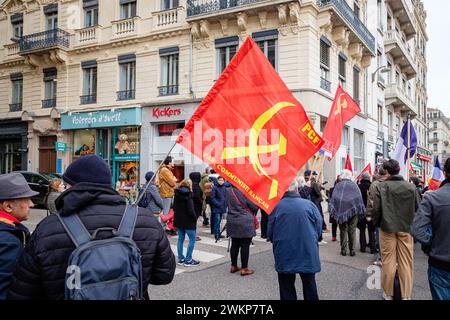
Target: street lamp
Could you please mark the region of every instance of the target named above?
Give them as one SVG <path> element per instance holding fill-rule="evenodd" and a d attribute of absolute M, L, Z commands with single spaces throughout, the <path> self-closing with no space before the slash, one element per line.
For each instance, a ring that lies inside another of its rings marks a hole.
<path fill-rule="evenodd" d="M 375 77 L 378 72 L 385 73 L 391 72 L 391 69 L 385 66 L 383 66 L 379 67 L 373 74 L 372 72 L 372 83 L 375 82 Z"/>

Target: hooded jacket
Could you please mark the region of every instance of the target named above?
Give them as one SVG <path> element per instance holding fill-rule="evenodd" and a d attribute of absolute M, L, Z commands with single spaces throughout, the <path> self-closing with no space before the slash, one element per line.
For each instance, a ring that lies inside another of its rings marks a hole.
<path fill-rule="evenodd" d="M 29 231 L 23 224 L 15 222 L 6 217 L 0 217 L 0 300 L 5 300 L 7 296 L 7 291 L 12 281 L 13 273 L 16 268 L 17 261 L 22 253 L 24 245 L 28 242 L 30 235 Z"/>
<path fill-rule="evenodd" d="M 221 214 L 226 212 L 227 207 L 226 198 L 226 190 L 227 188 L 225 184 L 221 185 L 220 186 L 217 180 L 213 180 L 214 185 L 212 189 L 210 201 L 210 203 L 212 211 L 216 212 Z"/>
<path fill-rule="evenodd" d="M 196 229 L 196 225 L 197 217 L 194 209 L 193 196 L 192 192 L 186 187 L 182 187 L 175 190 L 174 207 L 174 226 L 177 228 L 185 229 L 189 230 Z"/>
<path fill-rule="evenodd" d="M 200 186 L 201 179 L 201 175 L 200 172 L 193 172 L 191 173 L 190 173 L 189 177 L 192 181 L 193 185 L 192 184 L 193 192 L 193 197 L 194 207 L 197 217 L 201 216 L 203 204 L 203 194 L 202 190 Z"/>
<path fill-rule="evenodd" d="M 18 263 L 11 286 L 9 294 L 10 299 L 44 299 L 59 300 L 64 299 L 65 279 L 69 258 L 75 247 L 56 215 L 50 215 L 43 220 L 32 234 L 30 241 Z M 107 227 L 117 229 L 122 219 L 126 204 L 125 199 L 110 187 L 104 185 L 92 183 L 79 183 L 63 193 L 56 201 L 56 207 L 61 215 L 78 214 L 82 222 L 91 234 L 97 229 Z M 167 239 L 161 226 L 150 211 L 143 208 L 139 208 L 133 239 L 141 251 L 142 263 L 143 288 L 147 288 L 148 284 L 161 285 L 170 283 L 174 277 L 175 267 L 175 259 Z M 98 232 L 97 239 L 103 239 L 111 237 L 111 233 L 107 231 Z M 148 299 L 148 293 L 146 289 L 143 296 Z"/>

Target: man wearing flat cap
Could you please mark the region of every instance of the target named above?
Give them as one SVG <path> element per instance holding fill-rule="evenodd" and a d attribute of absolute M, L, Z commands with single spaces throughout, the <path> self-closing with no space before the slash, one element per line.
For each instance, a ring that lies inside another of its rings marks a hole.
<path fill-rule="evenodd" d="M 29 238 L 30 234 L 27 228 L 21 222 L 28 219 L 30 208 L 32 208 L 33 204 L 30 198 L 38 194 L 30 189 L 24 177 L 19 173 L 12 173 L 8 174 L 0 175 L 0 300 L 6 299 L 7 291 L 11 283 L 13 273 L 16 267 L 17 261 L 22 253 L 23 249 Z"/>

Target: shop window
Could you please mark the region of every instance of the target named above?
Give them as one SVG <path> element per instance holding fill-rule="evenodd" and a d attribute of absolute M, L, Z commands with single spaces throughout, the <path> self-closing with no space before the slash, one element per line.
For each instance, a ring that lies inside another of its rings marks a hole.
<path fill-rule="evenodd" d="M 96 131 L 95 129 L 90 129 L 86 130 L 79 130 L 75 131 L 74 136 L 74 160 L 82 156 L 95 153 Z"/>
<path fill-rule="evenodd" d="M 172 136 L 172 135 L 176 130 L 183 129 L 185 124 L 183 123 L 185 122 L 181 122 L 179 123 L 169 123 L 159 124 L 158 127 L 158 135 L 161 136 Z"/>

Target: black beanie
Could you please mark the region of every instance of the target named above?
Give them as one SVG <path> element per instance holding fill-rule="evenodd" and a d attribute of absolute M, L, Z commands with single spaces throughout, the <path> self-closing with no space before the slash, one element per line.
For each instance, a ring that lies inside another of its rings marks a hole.
<path fill-rule="evenodd" d="M 63 175 L 63 180 L 73 186 L 78 183 L 86 182 L 106 185 L 110 187 L 112 183 L 112 177 L 110 169 L 105 160 L 100 157 L 96 155 L 87 155 L 82 157 L 70 164 Z"/>

